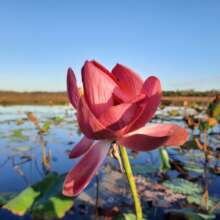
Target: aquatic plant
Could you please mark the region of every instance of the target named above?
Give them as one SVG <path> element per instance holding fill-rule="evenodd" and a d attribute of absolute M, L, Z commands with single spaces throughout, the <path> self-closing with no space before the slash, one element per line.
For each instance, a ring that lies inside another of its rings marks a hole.
<path fill-rule="evenodd" d="M 61 175 L 56 173 L 49 173 L 44 179 L 37 183 L 33 185 L 28 187 L 21 192 L 16 196 L 12 195 L 8 195 L 4 196 L 2 200 L 3 204 L 3 208 L 8 210 L 17 215 L 22 216 L 28 213 L 30 213 L 33 218 L 38 219 L 53 219 L 62 218 L 65 214 L 73 205 L 73 200 L 62 195 L 62 186 L 64 179 L 65 175 Z M 1 194 L 0 196 L 0 203 L 1 201 Z"/>
<path fill-rule="evenodd" d="M 178 125 L 168 124 L 149 124 L 145 126 L 146 123 L 150 121 L 159 106 L 161 97 L 161 89 L 160 80 L 154 76 L 151 76 L 144 81 L 132 70 L 118 63 L 111 72 L 95 61 L 87 61 L 84 65 L 82 69 L 83 95 L 80 95 L 75 76 L 71 68 L 68 69 L 67 84 L 69 100 L 77 112 L 77 118 L 80 129 L 85 136 L 82 139 L 73 149 L 70 153 L 70 158 L 74 158 L 83 156 L 79 162 L 67 175 L 64 182 L 63 193 L 67 196 L 76 196 L 86 187 L 101 165 L 108 153 L 111 146 L 115 144 L 119 146 L 124 167 L 128 179 L 135 204 L 137 219 L 142 219 L 142 212 L 129 160 L 125 146 L 136 151 L 149 151 L 157 148 L 160 146 L 170 146 L 183 144 L 188 139 L 188 134 L 186 130 Z"/>
<path fill-rule="evenodd" d="M 219 101 L 219 96 L 217 95 L 215 99 L 208 107 L 207 112 L 202 118 L 197 118 L 197 119 L 193 117 L 188 115 L 187 111 L 185 111 L 185 120 L 188 126 L 192 129 L 193 133 L 193 143 L 195 143 L 196 147 L 202 151 L 203 151 L 204 155 L 204 165 L 203 174 L 204 172 L 203 179 L 203 189 L 204 187 L 202 198 L 196 200 L 201 202 L 201 207 L 207 211 L 209 209 L 209 205 L 210 201 L 209 197 L 208 184 L 209 186 L 208 174 L 209 156 L 218 158 L 218 152 L 214 152 L 213 150 L 210 150 L 208 138 L 208 130 L 216 126 L 218 123 L 215 117 L 213 117 L 212 111 L 215 110 L 216 105 L 218 105 Z M 201 172 L 201 170 L 195 167 L 187 167 L 192 171 L 197 171 Z M 199 138 L 195 135 L 194 131 L 196 127 L 198 127 L 199 133 Z M 203 141 L 202 139 L 203 136 Z"/>
<path fill-rule="evenodd" d="M 220 95 L 216 95 L 215 99 L 210 103 L 208 107 L 207 112 L 209 116 L 216 119 L 216 120 L 220 121 Z"/>

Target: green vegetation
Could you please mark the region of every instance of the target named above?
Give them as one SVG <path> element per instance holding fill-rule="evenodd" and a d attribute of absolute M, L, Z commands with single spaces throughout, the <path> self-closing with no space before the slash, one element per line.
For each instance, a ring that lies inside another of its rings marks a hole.
<path fill-rule="evenodd" d="M 68 100 L 66 92 L 24 92 L 4 91 L 0 91 L 0 105 L 22 105 L 26 104 L 33 105 L 63 105 L 68 104 Z M 181 104 L 182 106 L 183 101 L 187 100 L 191 103 L 204 104 L 206 104 L 210 102 L 216 94 L 220 94 L 220 91 L 214 90 L 209 91 L 205 91 L 183 90 L 175 91 L 164 91 L 163 93 L 162 104 L 169 105 L 173 103 L 176 104 Z"/>
<path fill-rule="evenodd" d="M 175 91 L 164 91 L 163 94 L 165 96 L 187 96 L 191 97 L 189 96 L 200 97 L 213 97 L 217 94 L 220 94 L 220 91 L 218 90 L 201 91 L 189 90 L 177 90 Z"/>
<path fill-rule="evenodd" d="M 197 211 L 192 209 L 188 209 L 186 208 L 184 209 L 172 209 L 166 210 L 167 216 L 173 216 L 169 218 L 173 219 L 177 219 L 194 220 L 208 220 L 215 219 L 216 217 L 216 216 L 212 214 L 208 214 L 200 213 Z"/>
<path fill-rule="evenodd" d="M 167 187 L 173 190 L 174 192 L 186 195 L 193 195 L 198 193 L 202 193 L 202 187 L 195 183 L 193 183 L 187 180 L 179 178 L 176 178 L 176 179 L 164 181 L 163 184 Z"/>
<path fill-rule="evenodd" d="M 26 141 L 30 138 L 28 136 L 24 135 L 22 131 L 24 130 L 20 129 L 15 129 L 17 130 L 13 130 L 12 135 L 11 133 L 10 138 L 13 140 Z"/>
<path fill-rule="evenodd" d="M 7 202 L 3 207 L 13 213 L 21 216 L 29 212 L 34 218 L 43 219 L 47 219 L 62 218 L 65 214 L 73 205 L 73 199 L 66 197 L 62 194 L 62 187 L 65 175 L 60 175 L 56 173 L 51 173 L 41 181 L 29 187 L 24 190 L 19 194 Z"/>

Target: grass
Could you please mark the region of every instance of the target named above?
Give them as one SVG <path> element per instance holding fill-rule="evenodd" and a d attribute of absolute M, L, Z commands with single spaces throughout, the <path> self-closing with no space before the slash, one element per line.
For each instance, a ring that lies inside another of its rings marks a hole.
<path fill-rule="evenodd" d="M 29 105 L 63 105 L 68 103 L 66 92 L 22 92 L 0 91 L 0 105 L 24 105 L 28 104 Z"/>
<path fill-rule="evenodd" d="M 28 104 L 29 105 L 63 105 L 68 104 L 68 100 L 66 92 L 20 92 L 4 91 L 0 91 L 0 105 L 24 105 Z M 190 104 L 193 104 L 206 105 L 212 101 L 214 97 L 214 94 L 210 93 L 211 94 L 207 96 L 203 93 L 202 92 L 200 96 L 198 96 L 198 92 L 194 94 L 192 91 L 190 94 L 184 95 L 185 93 L 181 95 L 180 95 L 174 92 L 170 94 L 171 93 L 164 92 L 164 95 L 162 99 L 162 104 L 165 105 L 183 105 L 183 102 L 186 101 Z"/>

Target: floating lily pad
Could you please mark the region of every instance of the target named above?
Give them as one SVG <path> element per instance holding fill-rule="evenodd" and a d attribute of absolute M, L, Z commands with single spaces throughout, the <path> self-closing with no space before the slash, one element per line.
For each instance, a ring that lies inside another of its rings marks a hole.
<path fill-rule="evenodd" d="M 16 121 L 16 125 L 20 125 L 24 124 L 24 120 L 23 119 L 19 119 L 17 120 Z"/>
<path fill-rule="evenodd" d="M 125 213 L 127 214 L 123 214 L 124 219 L 127 220 L 136 220 L 136 215 L 135 215 L 132 213 Z"/>
<path fill-rule="evenodd" d="M 6 204 L 7 202 L 7 201 L 11 200 L 14 196 L 15 198 L 16 193 L 10 192 L 2 192 L 4 193 L 0 193 L 0 206 L 2 206 Z"/>
<path fill-rule="evenodd" d="M 57 116 L 53 118 L 52 117 L 53 123 L 58 124 L 62 122 L 63 121 L 63 117 L 59 116 Z"/>
<path fill-rule="evenodd" d="M 36 217 L 40 219 L 47 219 L 62 218 L 68 210 L 72 207 L 73 203 L 73 199 L 66 197 L 62 195 L 62 187 L 65 175 L 60 175 L 56 173 L 52 173 L 47 176 L 40 182 L 33 185 L 33 186 L 29 187 L 24 190 L 17 196 L 8 202 L 3 208 L 7 209 L 13 213 L 21 216 L 29 212 L 31 213 L 33 217 Z"/>
<path fill-rule="evenodd" d="M 188 171 L 200 174 L 204 173 L 204 168 L 199 166 L 198 164 L 194 163 L 188 163 L 184 165 L 184 168 Z"/>
<path fill-rule="evenodd" d="M 186 142 L 182 145 L 182 148 L 191 149 L 198 149 L 198 147 L 195 141 L 194 140 L 190 140 Z"/>
<path fill-rule="evenodd" d="M 10 136 L 11 139 L 14 139 L 22 141 L 28 141 L 29 138 L 27 138 L 29 137 L 23 134 L 21 129 L 16 129 L 18 130 L 13 130 L 12 134 Z"/>
<path fill-rule="evenodd" d="M 187 197 L 187 199 L 188 203 L 193 204 L 200 206 L 202 201 L 202 195 L 200 194 L 193 194 L 195 195 L 191 195 Z M 213 197 L 209 198 L 208 205 L 208 209 L 212 208 L 218 201 L 218 199 L 216 198 L 211 198 Z"/>
<path fill-rule="evenodd" d="M 195 183 L 193 183 L 187 180 L 181 178 L 177 178 L 172 180 L 167 180 L 163 182 L 163 186 L 164 185 L 169 188 L 173 190 L 174 192 L 186 195 L 191 195 L 197 193 L 202 193 L 202 187 L 199 185 Z"/>
<path fill-rule="evenodd" d="M 192 150 L 188 152 L 184 152 L 184 155 L 188 157 L 187 158 L 194 160 L 195 159 L 199 159 L 203 160 L 205 157 L 204 152 L 203 152 L 199 150 L 193 150 L 192 152 Z"/>
<path fill-rule="evenodd" d="M 16 152 L 23 152 L 31 150 L 33 148 L 30 146 L 21 146 L 17 147 L 14 147 L 12 150 Z"/>
<path fill-rule="evenodd" d="M 57 116 L 53 118 L 46 121 L 45 122 L 41 128 L 40 127 L 40 132 L 43 133 L 49 132 L 48 131 L 50 128 L 52 124 L 58 125 L 59 124 L 63 121 L 63 117 L 59 116 Z"/>
<path fill-rule="evenodd" d="M 181 114 L 178 110 L 174 109 L 168 112 L 169 116 L 175 117 L 180 116 L 181 116 Z"/>
<path fill-rule="evenodd" d="M 40 129 L 41 134 L 42 133 L 45 133 L 49 131 L 47 130 L 49 130 L 51 125 L 51 121 L 49 120 L 47 121 L 46 121 Z"/>
<path fill-rule="evenodd" d="M 132 167 L 133 171 L 135 175 L 146 175 L 150 174 L 155 173 L 159 170 L 157 166 L 152 165 L 145 163 L 147 164 L 134 164 Z"/>
<path fill-rule="evenodd" d="M 118 216 L 113 219 L 115 220 L 136 220 L 136 215 L 132 213 L 124 213 L 120 215 L 118 215 Z M 146 216 L 145 218 L 144 216 L 143 220 L 147 220 Z"/>
<path fill-rule="evenodd" d="M 3 132 L 0 131 L 0 138 L 3 138 L 5 136 Z"/>
<path fill-rule="evenodd" d="M 211 214 L 206 214 L 200 213 L 195 210 L 189 209 L 170 209 L 165 211 L 168 216 L 172 219 L 178 219 L 195 220 L 208 220 L 215 219 L 215 215 Z"/>

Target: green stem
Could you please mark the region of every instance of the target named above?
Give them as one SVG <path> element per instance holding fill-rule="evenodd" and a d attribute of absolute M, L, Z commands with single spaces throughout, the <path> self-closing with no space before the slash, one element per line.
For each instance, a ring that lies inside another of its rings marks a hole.
<path fill-rule="evenodd" d="M 135 182 L 132 171 L 128 156 L 126 149 L 124 146 L 121 145 L 119 146 L 123 163 L 123 164 L 127 177 L 130 187 L 131 191 L 135 206 L 136 215 L 136 219 L 138 220 L 142 220 L 142 210 L 141 203 L 139 199 Z"/>

